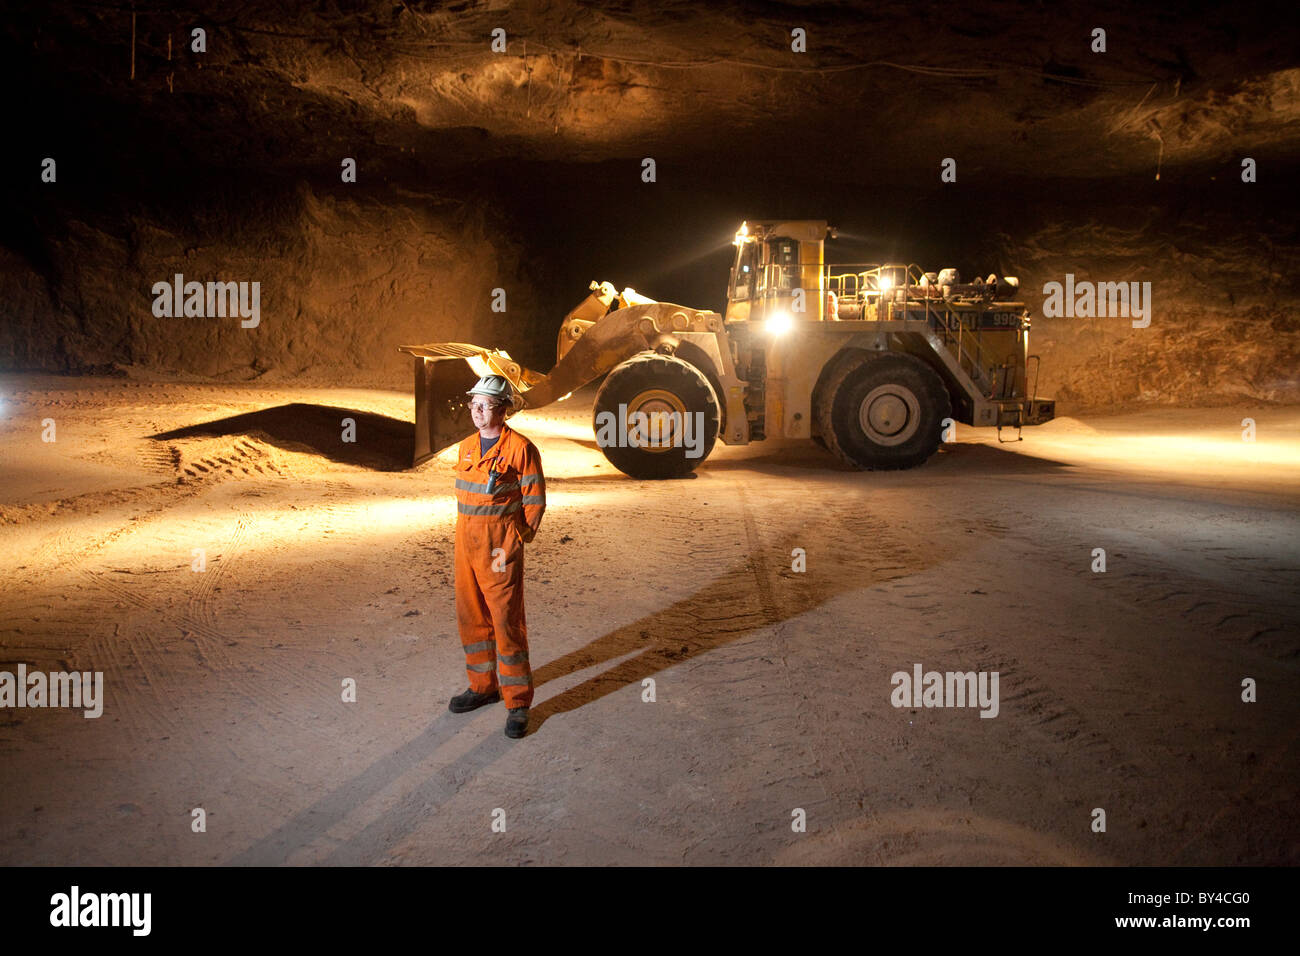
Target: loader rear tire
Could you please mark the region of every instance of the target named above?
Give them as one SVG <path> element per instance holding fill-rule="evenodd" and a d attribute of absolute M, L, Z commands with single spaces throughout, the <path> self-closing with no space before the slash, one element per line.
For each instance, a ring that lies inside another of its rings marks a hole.
<path fill-rule="evenodd" d="M 951 415 L 951 397 L 937 373 L 919 359 L 901 353 L 887 353 L 841 367 L 822 392 L 818 410 L 821 432 L 831 452 L 855 469 L 887 470 L 913 468 L 927 460 L 939 446 L 943 420 Z"/>
<path fill-rule="evenodd" d="M 593 428 L 602 452 L 617 469 L 636 479 L 661 479 L 687 476 L 711 453 L 719 431 L 719 404 L 715 391 L 704 374 L 685 360 L 656 353 L 641 353 L 611 370 L 599 390 L 594 403 Z M 647 433 L 637 431 L 635 414 L 644 413 L 643 426 L 653 420 L 662 426 Z M 656 413 L 671 413 L 656 419 Z"/>

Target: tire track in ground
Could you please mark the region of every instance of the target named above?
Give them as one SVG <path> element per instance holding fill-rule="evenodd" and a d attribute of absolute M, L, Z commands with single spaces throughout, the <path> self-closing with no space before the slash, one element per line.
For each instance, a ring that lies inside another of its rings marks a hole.
<path fill-rule="evenodd" d="M 191 444 L 182 445 L 175 464 L 177 474 L 185 481 L 246 477 L 291 478 L 291 472 L 269 449 L 242 435 L 232 443 L 210 440 L 190 440 Z"/>
<path fill-rule="evenodd" d="M 1023 719 L 1032 731 L 1053 742 L 1052 757 L 1062 754 L 1067 758 L 1087 759 L 1102 767 L 1119 771 L 1125 780 L 1137 776 L 1138 768 L 1150 765 L 1149 754 L 1136 754 L 1118 744 L 1066 700 L 1039 671 L 1032 669 L 1007 651 L 1005 640 L 961 639 L 960 634 L 977 626 L 964 624 L 956 628 L 935 629 L 940 642 L 930 653 L 961 662 L 961 672 L 998 672 L 1001 714 Z M 1002 521 L 966 511 L 954 520 L 940 523 L 940 527 L 955 527 L 958 522 L 966 525 L 965 531 L 983 538 L 1007 536 L 1012 530 Z M 1061 559 L 1060 551 L 1048 551 L 1032 534 L 1015 535 L 1015 546 L 1027 567 Z M 936 601 L 923 610 L 944 610 L 944 595 L 920 581 L 910 582 L 897 590 L 910 598 Z"/>
<path fill-rule="evenodd" d="M 1028 726 L 1043 736 L 1045 747 L 1055 757 L 1060 750 L 1074 750 L 1105 767 L 1124 767 L 1131 758 L 1015 659 L 987 641 L 944 641 L 952 631 L 948 623 L 953 613 L 945 579 L 924 572 L 931 566 L 953 558 L 952 530 L 964 524 L 969 533 L 1003 538 L 1010 530 L 1001 522 L 963 515 L 959 521 L 930 522 L 922 535 L 911 531 L 888 501 L 873 514 L 873 502 L 849 499 L 826 510 L 826 519 L 836 530 L 836 540 L 850 543 L 837 552 L 836 572 L 875 590 L 881 601 L 906 612 L 925 633 L 926 656 L 947 656 L 963 661 L 962 670 L 1000 670 L 1004 679 L 1001 698 L 1028 701 Z M 843 826 L 843 838 L 817 837 L 822 846 L 851 847 L 849 856 L 830 854 L 838 862 L 863 862 L 863 853 L 880 863 L 898 862 L 898 853 L 916 840 L 909 817 L 887 807 L 863 811 L 863 800 L 856 800 L 856 814 L 844 790 L 871 778 L 857 758 L 872 751 L 852 747 L 850 737 L 833 754 L 842 763 L 836 789 L 842 811 L 836 822 Z M 925 768 L 934 760 L 946 760 L 957 743 L 946 735 L 929 740 L 896 733 L 887 742 L 912 754 L 909 759 Z M 956 833 L 937 832 L 927 839 L 937 860 L 947 854 L 960 863 L 966 838 Z M 942 802 L 944 787 L 964 793 L 968 805 L 974 806 L 978 781 L 947 780 L 934 795 Z M 843 718 L 814 698 L 809 709 L 826 713 L 817 722 L 823 726 L 843 726 Z M 863 652 L 842 641 L 836 647 L 858 657 L 858 664 L 869 670 L 872 665 Z M 899 645 L 882 635 L 882 642 L 894 653 Z"/>
<path fill-rule="evenodd" d="M 185 691 L 181 684 L 172 676 L 165 660 L 167 649 L 149 626 L 133 628 L 128 636 L 123 634 L 121 624 L 115 621 L 111 635 L 101 629 L 92 635 L 78 654 L 93 657 L 92 670 L 127 676 L 135 669 L 142 688 L 112 694 L 113 708 L 137 735 L 178 737 L 194 745 L 198 739 L 186 724 L 177 720 L 175 713 L 182 709 Z M 130 590 L 83 567 L 87 550 L 73 534 L 65 532 L 59 538 L 59 566 L 73 571 L 89 586 L 106 592 L 122 603 L 137 610 L 154 611 L 153 605 Z"/>
<path fill-rule="evenodd" d="M 951 652 L 972 663 L 968 669 L 1001 672 L 1000 717 L 1026 721 L 1028 728 L 1052 743 L 1041 750 L 1057 765 L 1067 766 L 1076 761 L 1069 774 L 1043 774 L 1039 786 L 1057 792 L 1062 805 L 1079 805 L 1081 815 L 1093 804 L 1082 793 L 1096 787 L 1113 792 L 1112 803 L 1104 804 L 1108 813 L 1116 816 L 1116 809 L 1139 820 L 1166 813 L 1179 829 L 1177 813 L 1193 833 L 1174 850 L 1166 843 L 1161 861 L 1177 864 L 1190 847 L 1216 832 L 1216 825 L 1231 813 L 1242 813 L 1250 795 L 1268 792 L 1264 784 L 1278 779 L 1279 767 L 1287 766 L 1285 754 L 1292 748 L 1298 734 L 1294 733 L 1257 763 L 1263 772 L 1249 775 L 1240 787 L 1201 793 L 1194 804 L 1150 803 L 1152 788 L 1160 786 L 1161 772 L 1169 768 L 1171 754 L 1157 741 L 1150 744 L 1127 746 L 1111 737 L 1097 722 L 1080 712 L 1042 674 L 985 642 L 977 641 L 951 645 Z M 1223 801 L 1216 812 L 1206 820 L 1205 800 Z M 1192 815 L 1202 819 L 1189 824 Z"/>
<path fill-rule="evenodd" d="M 1031 729 L 1054 742 L 1053 757 L 1085 758 L 1110 771 L 1118 771 L 1122 779 L 1130 780 L 1152 765 L 1152 754 L 1135 752 L 1117 743 L 1092 721 L 1071 705 L 1040 672 L 985 640 L 976 639 L 947 644 L 945 649 L 950 658 L 962 661 L 964 671 L 999 673 L 999 717 L 1003 714 L 1024 720 Z"/>
<path fill-rule="evenodd" d="M 1131 562 L 1117 563 L 1113 559 L 1106 575 L 1094 574 L 1086 567 L 1069 565 L 1058 557 L 1058 565 L 1066 567 L 1078 579 L 1096 581 L 1104 587 L 1106 595 L 1167 619 L 1175 617 L 1204 638 L 1221 638 L 1226 643 L 1281 662 L 1300 658 L 1300 602 L 1295 601 L 1297 575 L 1273 568 L 1251 573 L 1252 580 L 1236 587 L 1206 578 L 1202 573 L 1179 567 L 1150 555 L 1142 555 L 1139 568 Z M 1226 576 L 1244 574 L 1228 564 L 1221 569 Z"/>
<path fill-rule="evenodd" d="M 202 573 L 199 586 L 192 591 L 187 602 L 187 610 L 190 618 L 215 629 L 217 622 L 212 606 L 213 598 L 217 585 L 223 578 L 232 564 L 244 540 L 248 525 L 253 518 L 249 512 L 243 511 L 238 513 L 234 530 L 220 552 L 208 560 L 208 568 Z"/>
<path fill-rule="evenodd" d="M 135 659 L 146 681 L 160 697 L 158 705 L 175 709 L 184 692 L 170 676 L 164 658 L 177 643 L 184 643 L 234 697 L 242 702 L 246 715 L 266 727 L 257 715 L 265 713 L 288 722 L 292 729 L 327 738 L 329 732 L 320 727 L 316 712 L 297 688 L 310 682 L 303 670 L 281 662 L 271 649 L 263 647 L 252 669 L 232 656 L 230 649 L 240 643 L 226 631 L 201 618 L 213 619 L 210 607 L 201 598 L 196 607 L 199 613 L 176 612 L 160 605 L 158 601 L 116 581 L 107 573 L 86 567 L 87 558 L 128 532 L 141 530 L 142 520 L 102 535 L 88 546 L 66 531 L 58 540 L 60 566 L 74 571 L 87 583 L 146 613 L 179 631 L 180 642 L 160 640 L 152 628 L 137 628 L 137 638 L 97 637 L 91 644 L 99 653 L 116 664 L 124 663 L 122 643 Z M 281 692 L 271 712 L 269 702 L 250 688 L 246 672 L 255 671 L 260 685 L 275 687 Z M 181 730 L 169 717 L 162 717 L 173 730 Z M 151 706 L 150 713 L 161 717 L 163 712 Z M 243 536 L 237 527 L 234 537 L 237 543 Z"/>
<path fill-rule="evenodd" d="M 1294 604 L 1295 588 L 1282 583 L 1294 572 L 1283 566 L 1289 561 L 1267 539 L 1227 548 L 1199 539 L 1166 541 L 1167 531 L 1102 528 L 1081 543 L 1078 522 L 1050 521 L 1040 516 L 1037 523 L 1047 531 L 1024 538 L 1025 564 L 1055 573 L 1103 599 L 1160 621 L 1151 628 L 1153 641 L 1181 631 L 1208 651 L 1240 651 L 1284 661 L 1295 656 L 1297 613 L 1285 609 Z M 974 670 L 1001 669 L 1003 717 L 1022 713 L 1035 733 L 1055 742 L 1055 748 L 1041 750 L 1045 758 L 1083 761 L 1064 779 L 1052 774 L 1054 790 L 1073 803 L 1080 792 L 1100 780 L 1144 819 L 1163 812 L 1177 832 L 1188 826 L 1197 833 L 1164 860 L 1175 862 L 1230 813 L 1245 814 L 1251 794 L 1265 792 L 1270 772 L 1253 774 L 1237 792 L 1212 786 L 1192 803 L 1178 803 L 1156 795 L 1165 774 L 1179 770 L 1182 755 L 1171 752 L 1153 713 L 1133 714 L 1122 706 L 1079 710 L 1069 700 L 1093 701 L 1096 692 L 1077 687 L 1069 678 L 1090 668 L 1086 656 L 1076 661 L 1078 668 L 1062 671 L 1059 653 L 1046 669 L 1029 667 L 983 642 L 959 646 L 975 658 Z M 1275 769 L 1295 739 L 1294 735 L 1267 757 L 1250 766 Z M 1109 566 L 1107 573 L 1092 573 L 1092 545 L 1106 545 Z M 1223 801 L 1222 807 L 1209 819 L 1206 800 Z M 1247 580 L 1233 562 L 1250 562 L 1252 574 Z M 1151 725 L 1134 734 L 1130 717 Z M 1240 529 L 1234 524 L 1225 530 L 1230 541 Z M 1236 576 L 1239 589 L 1223 582 Z M 1179 653 L 1195 654 L 1190 644 Z"/>
<path fill-rule="evenodd" d="M 178 473 L 181 462 L 181 450 L 177 445 L 170 443 L 162 445 L 154 441 L 150 441 L 143 454 L 146 464 L 156 471 L 174 476 Z"/>
<path fill-rule="evenodd" d="M 135 670 L 145 686 L 159 689 L 164 693 L 161 701 L 153 702 L 135 693 L 117 693 L 117 688 L 105 687 L 105 706 L 112 699 L 113 715 L 121 717 L 127 725 L 139 730 L 144 728 L 169 735 L 178 729 L 170 710 L 161 706 L 173 698 L 162 683 L 155 662 L 161 648 L 150 634 L 142 635 L 140 643 L 122 639 L 120 622 L 113 622 L 111 635 L 105 633 L 107 622 L 101 608 L 82 617 L 102 623 L 79 644 L 74 654 L 79 666 L 75 669 L 95 671 L 125 676 Z M 86 552 L 99 549 L 131 530 L 127 525 L 96 536 L 89 545 L 72 530 L 61 530 L 46 538 L 39 547 L 40 561 L 54 570 L 71 571 L 84 581 L 80 566 Z M 138 602 L 127 599 L 126 604 L 140 607 Z"/>
<path fill-rule="evenodd" d="M 113 504 L 133 503 L 137 499 L 154 503 L 138 513 L 135 523 L 125 523 L 96 534 L 78 534 L 76 528 L 61 527 L 42 537 L 25 560 L 25 565 L 48 581 L 56 572 L 67 571 L 80 575 L 80 566 L 87 554 L 99 551 L 135 529 L 138 524 L 162 516 L 195 495 L 199 489 L 182 489 L 166 485 L 133 490 L 113 499 Z M 87 634 L 83 626 L 64 629 L 70 640 L 68 669 L 128 673 L 133 663 L 147 683 L 158 681 L 155 665 L 156 646 L 143 653 L 135 644 L 120 639 L 120 624 L 114 623 L 112 636 L 107 636 L 102 628 Z M 136 702 L 133 695 L 115 695 L 113 707 L 136 728 L 159 726 L 167 730 L 175 730 L 175 723 L 169 714 Z M 32 626 L 31 618 L 19 618 L 10 607 L 0 630 L 10 631 L 25 630 Z M 76 621 L 97 620 L 103 617 L 100 609 L 88 609 L 86 613 L 74 616 Z M 77 496 L 74 500 L 81 501 L 94 496 Z M 159 502 L 161 489 L 166 491 Z M 111 693 L 106 685 L 105 697 Z"/>
<path fill-rule="evenodd" d="M 692 683 L 744 703 L 722 710 L 717 732 L 741 740 L 753 737 L 756 726 L 769 746 L 780 748 L 781 777 L 759 781 L 762 788 L 815 779 L 821 795 L 820 809 L 840 820 L 835 805 L 846 801 L 827 787 L 826 776 L 846 775 L 853 780 L 864 780 L 862 764 L 842 736 L 829 737 L 825 729 L 837 725 L 817 692 L 826 671 L 803 660 L 792 661 L 786 623 L 826 604 L 842 594 L 908 575 L 927 564 L 910 548 L 902 545 L 883 520 L 867 514 L 852 501 L 831 507 L 818 500 L 813 516 L 791 509 L 790 501 L 807 499 L 789 480 L 767 475 L 761 496 L 741 481 L 729 482 L 731 508 L 709 508 L 709 535 L 700 536 L 697 519 L 688 519 L 694 530 L 694 541 L 688 534 L 682 550 L 699 551 L 702 541 L 716 542 L 705 550 L 718 552 L 735 570 L 690 599 L 692 620 L 719 645 L 754 634 L 752 655 L 743 659 L 729 654 L 727 679 L 705 683 L 694 677 Z M 804 547 L 813 570 L 799 573 L 787 566 L 795 546 Z M 671 559 L 688 572 L 699 555 L 674 554 Z M 773 734 L 767 725 L 782 719 L 793 725 L 790 733 Z M 871 541 L 871 547 L 840 549 L 832 541 Z M 690 674 L 707 665 L 707 659 L 685 666 Z M 707 836 L 689 843 L 687 850 L 709 844 Z M 782 824 L 770 827 L 772 839 L 781 839 Z M 828 765 L 825 748 L 834 748 Z M 730 536 L 720 531 L 738 525 Z M 799 670 L 812 675 L 800 681 Z M 805 799 L 800 805 L 819 806 Z"/>
<path fill-rule="evenodd" d="M 684 509 L 679 497 L 656 494 L 663 486 L 651 483 L 635 490 L 648 495 L 626 510 L 624 521 L 628 527 L 654 528 L 656 533 L 637 540 L 639 575 L 654 587 L 659 579 L 669 583 L 664 589 L 681 596 L 675 600 L 650 602 L 644 617 L 626 624 L 536 670 L 537 684 L 600 664 L 613 665 L 535 708 L 543 714 L 575 709 L 606 694 L 637 687 L 645 676 L 658 681 L 660 700 L 678 698 L 693 714 L 713 714 L 735 696 L 733 688 L 700 679 L 713 662 L 707 654 L 711 649 L 742 639 L 766 626 L 764 614 L 753 606 L 753 575 L 746 563 L 744 529 L 734 502 L 723 488 L 706 488 L 698 510 Z M 620 795 L 621 811 L 636 819 L 645 812 L 642 801 L 629 793 Z M 749 687 L 745 692 L 776 707 L 782 703 L 772 693 Z M 698 770 L 709 778 L 718 776 L 717 766 Z M 693 815 L 699 821 L 716 819 L 712 812 Z M 701 515 L 708 518 L 708 532 L 701 534 Z M 743 739 L 749 732 L 735 725 L 735 732 Z M 719 797 L 718 791 L 710 786 L 710 796 Z"/>
<path fill-rule="evenodd" d="M 824 729 L 831 724 L 816 720 L 811 728 L 808 719 L 818 708 L 814 686 L 812 699 L 791 675 L 789 642 L 786 636 L 781 600 L 773 585 L 767 548 L 755 518 L 748 493 L 742 481 L 736 481 L 734 485 L 748 550 L 751 557 L 756 596 L 766 624 L 771 630 L 771 639 L 779 665 L 775 669 L 785 687 L 784 699 L 792 703 L 790 718 L 796 727 L 793 740 L 803 742 L 807 757 L 811 762 L 811 772 L 805 770 L 799 773 L 801 781 L 814 780 L 814 787 L 821 792 L 820 806 L 833 822 L 839 817 L 835 812 L 837 799 L 828 787 L 824 777 L 830 772 L 819 754 L 817 744 L 825 741 Z M 837 754 L 846 764 L 854 765 L 852 758 L 843 747 L 836 747 Z M 843 849 L 837 827 L 832 824 L 830 837 L 838 848 Z M 775 558 L 785 559 L 786 555 L 773 554 Z M 784 735 L 777 735 L 778 740 L 789 739 Z M 813 811 L 819 804 L 808 804 Z M 791 774 L 778 782 L 790 779 Z"/>
<path fill-rule="evenodd" d="M 1078 582 L 1087 582 L 1107 598 L 1165 618 L 1175 616 L 1204 637 L 1216 638 L 1277 661 L 1289 661 L 1300 657 L 1300 601 L 1295 600 L 1300 573 L 1286 565 L 1286 557 L 1267 554 L 1265 542 L 1258 543 L 1262 553 L 1249 553 L 1239 546 L 1231 548 L 1190 539 L 1182 547 L 1185 565 L 1152 553 L 1165 546 L 1159 534 L 1135 543 L 1133 532 L 1125 532 L 1121 541 L 1107 528 L 1089 532 L 1084 545 L 1077 524 L 1054 523 L 1053 533 L 1024 539 L 1025 558 L 1061 569 Z M 1105 573 L 1093 573 L 1091 548 L 1105 544 L 1108 566 Z M 1079 540 L 1075 554 L 1060 544 Z M 1042 543 L 1044 539 L 1058 543 L 1054 548 Z M 1235 586 L 1224 579 L 1240 582 Z"/>
<path fill-rule="evenodd" d="M 862 784 L 875 778 L 881 756 L 868 746 L 872 736 L 859 726 L 851 730 L 840 711 L 847 707 L 859 723 L 865 718 L 865 709 L 834 693 L 823 694 L 828 675 L 843 674 L 847 667 L 870 673 L 882 649 L 870 638 L 871 620 L 842 619 L 839 606 L 861 606 L 865 592 L 903 594 L 902 606 L 926 616 L 942 605 L 922 575 L 937 559 L 932 549 L 897 520 L 890 505 L 872 501 L 871 485 L 836 485 L 832 496 L 816 501 L 816 519 L 803 526 L 777 553 L 778 560 L 790 561 L 790 543 L 806 547 L 808 565 L 802 574 L 784 567 L 777 577 L 786 593 L 782 600 L 783 612 L 790 618 L 826 603 L 825 616 L 835 615 L 831 641 L 826 641 L 819 627 L 814 640 L 802 642 L 799 664 L 808 676 L 801 683 L 796 672 L 789 674 L 795 685 L 813 689 L 801 703 L 800 714 L 814 727 L 808 738 L 824 740 L 833 753 L 829 767 L 819 758 L 823 773 L 829 775 L 834 808 L 832 844 L 844 848 L 843 824 L 859 817 L 868 798 Z M 786 495 L 772 501 L 773 512 L 791 497 Z M 764 488 L 775 487 L 771 478 Z"/>

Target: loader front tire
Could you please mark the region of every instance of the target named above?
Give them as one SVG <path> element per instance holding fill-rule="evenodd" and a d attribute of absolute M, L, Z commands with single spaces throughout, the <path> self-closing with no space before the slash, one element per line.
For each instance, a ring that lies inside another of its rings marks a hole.
<path fill-rule="evenodd" d="M 951 415 L 951 401 L 947 390 L 937 373 L 919 359 L 901 353 L 885 353 L 841 368 L 828 383 L 821 396 L 818 411 L 821 432 L 831 452 L 855 469 L 890 470 L 916 467 L 928 459 L 940 445 L 942 421 Z"/>
<path fill-rule="evenodd" d="M 686 476 L 711 453 L 719 431 L 719 403 L 712 385 L 698 369 L 682 359 L 656 353 L 642 353 L 613 368 L 601 386 L 594 402 L 593 429 L 602 452 L 617 469 L 636 479 L 660 479 Z"/>

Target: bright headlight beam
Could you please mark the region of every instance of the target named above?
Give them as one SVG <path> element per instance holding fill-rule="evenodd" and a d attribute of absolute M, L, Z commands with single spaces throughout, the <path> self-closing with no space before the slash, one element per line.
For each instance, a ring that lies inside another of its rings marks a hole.
<path fill-rule="evenodd" d="M 791 329 L 793 323 L 792 316 L 787 312 L 783 311 L 779 311 L 771 314 L 766 321 L 766 328 L 771 334 L 778 335 L 784 334 Z"/>

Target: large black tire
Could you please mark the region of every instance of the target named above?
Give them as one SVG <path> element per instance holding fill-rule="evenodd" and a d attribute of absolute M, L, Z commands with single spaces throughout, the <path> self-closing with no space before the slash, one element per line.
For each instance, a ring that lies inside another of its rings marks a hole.
<path fill-rule="evenodd" d="M 599 390 L 594 403 L 593 427 L 603 454 L 617 469 L 634 478 L 660 479 L 686 476 L 711 453 L 719 431 L 719 404 L 715 391 L 704 374 L 685 360 L 656 353 L 641 353 L 611 370 Z M 679 417 L 657 419 L 669 427 L 648 435 L 636 431 L 634 415 L 639 411 L 651 417 L 657 412 L 677 412 Z M 685 415 L 690 415 L 690 442 L 686 442 L 686 427 Z M 623 417 L 619 417 L 619 405 L 626 407 Z M 641 442 L 643 447 L 636 447 L 633 440 Z M 696 428 L 702 423 L 702 435 Z"/>
<path fill-rule="evenodd" d="M 912 468 L 925 462 L 940 445 L 943 420 L 951 416 L 951 401 L 946 387 L 936 372 L 919 359 L 901 353 L 886 353 L 849 364 L 838 370 L 822 392 L 817 410 L 821 433 L 832 453 L 854 468 L 880 470 Z"/>

